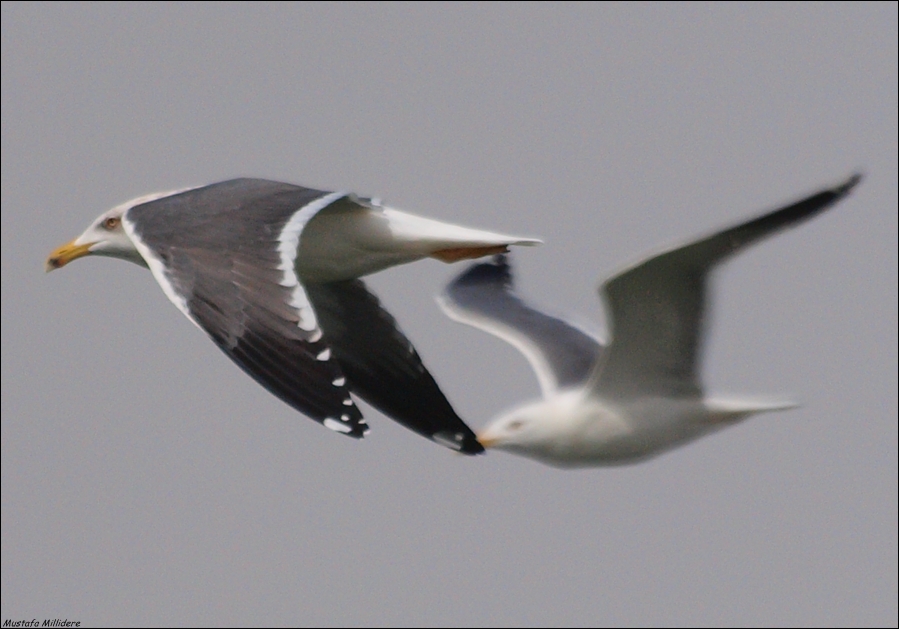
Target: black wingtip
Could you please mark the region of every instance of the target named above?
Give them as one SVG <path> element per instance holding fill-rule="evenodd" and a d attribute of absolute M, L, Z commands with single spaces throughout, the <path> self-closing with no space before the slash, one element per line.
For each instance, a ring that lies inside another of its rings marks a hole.
<path fill-rule="evenodd" d="M 475 455 L 484 453 L 485 449 L 477 440 L 473 434 L 467 434 L 460 432 L 441 431 L 430 436 L 432 440 L 441 445 L 457 452 L 468 455 Z"/>
<path fill-rule="evenodd" d="M 839 198 L 849 193 L 863 178 L 863 173 L 860 172 L 856 172 L 844 183 L 832 189 L 832 192 Z"/>
<path fill-rule="evenodd" d="M 508 254 L 498 254 L 489 262 L 483 262 L 472 265 L 448 284 L 448 289 L 461 288 L 469 286 L 487 284 L 497 284 L 511 289 L 513 282 L 510 265 L 508 259 Z"/>

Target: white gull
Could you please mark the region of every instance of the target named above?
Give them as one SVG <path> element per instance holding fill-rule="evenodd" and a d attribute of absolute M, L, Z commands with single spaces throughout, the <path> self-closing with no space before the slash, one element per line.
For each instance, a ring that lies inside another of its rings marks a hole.
<path fill-rule="evenodd" d="M 842 184 L 718 233 L 650 256 L 608 278 L 600 288 L 612 336 L 608 346 L 573 325 L 529 307 L 514 294 L 506 255 L 474 266 L 452 281 L 438 301 L 449 317 L 503 338 L 522 352 L 535 369 L 544 399 L 514 408 L 491 422 L 477 437 L 482 445 L 515 453 L 563 468 L 617 465 L 638 462 L 762 412 L 790 409 L 797 405 L 783 400 L 706 397 L 698 373 L 707 310 L 707 278 L 717 265 L 754 242 L 821 213 L 848 194 L 861 178 L 856 174 Z"/>

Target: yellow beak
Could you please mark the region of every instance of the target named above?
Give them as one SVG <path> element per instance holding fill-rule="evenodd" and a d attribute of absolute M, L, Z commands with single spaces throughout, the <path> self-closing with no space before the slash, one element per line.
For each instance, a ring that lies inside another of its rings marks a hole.
<path fill-rule="evenodd" d="M 477 441 L 485 448 L 490 448 L 495 444 L 497 440 L 485 434 L 476 435 Z"/>
<path fill-rule="evenodd" d="M 52 251 L 46 261 L 45 270 L 47 272 L 60 268 L 73 260 L 90 254 L 90 247 L 95 243 L 79 244 L 75 244 L 75 240 L 68 243 Z"/>

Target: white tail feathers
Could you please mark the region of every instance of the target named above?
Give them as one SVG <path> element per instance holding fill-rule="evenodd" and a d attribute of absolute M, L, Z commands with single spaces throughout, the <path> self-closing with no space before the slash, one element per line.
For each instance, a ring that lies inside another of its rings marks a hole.
<path fill-rule="evenodd" d="M 725 422 L 738 421 L 751 415 L 766 412 L 789 410 L 801 406 L 797 402 L 780 399 L 756 398 L 711 398 L 703 401 L 714 422 Z"/>

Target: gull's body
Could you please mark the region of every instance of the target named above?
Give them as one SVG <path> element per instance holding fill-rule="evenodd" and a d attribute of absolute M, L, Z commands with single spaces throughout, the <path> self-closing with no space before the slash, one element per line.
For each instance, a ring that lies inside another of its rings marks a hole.
<path fill-rule="evenodd" d="M 450 283 L 439 302 L 452 319 L 483 329 L 513 344 L 526 356 L 537 374 L 544 398 L 515 408 L 491 422 L 477 437 L 484 446 L 507 450 L 559 467 L 617 465 L 641 461 L 759 413 L 793 408 L 796 404 L 781 400 L 706 396 L 698 376 L 707 307 L 707 275 L 721 262 L 758 240 L 813 217 L 843 198 L 860 180 L 856 174 L 845 183 L 732 228 L 646 258 L 605 280 L 600 289 L 611 330 L 611 342 L 605 347 L 601 341 L 566 322 L 528 307 L 512 291 L 511 273 L 505 256 L 472 267 Z"/>
<path fill-rule="evenodd" d="M 509 244 L 534 245 L 537 241 L 457 226 L 382 207 L 379 202 L 340 192 L 330 193 L 278 182 L 255 179 L 236 179 L 198 188 L 139 197 L 104 213 L 79 237 L 51 253 L 46 266 L 50 271 L 84 255 L 103 255 L 129 260 L 149 268 L 169 299 L 247 373 L 288 404 L 335 431 L 359 438 L 368 430 L 349 392 L 358 394 L 387 415 L 411 429 L 443 445 L 472 455 L 483 450 L 471 431 L 457 415 L 390 314 L 357 278 L 393 266 L 431 257 L 448 262 L 506 251 Z"/>

